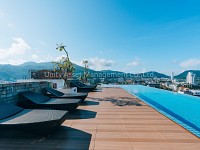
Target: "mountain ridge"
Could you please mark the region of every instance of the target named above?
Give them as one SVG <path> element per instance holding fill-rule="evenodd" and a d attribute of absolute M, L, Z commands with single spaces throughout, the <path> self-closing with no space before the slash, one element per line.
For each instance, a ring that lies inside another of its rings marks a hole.
<path fill-rule="evenodd" d="M 39 63 L 33 62 L 26 62 L 24 63 L 19 65 L 1 64 L 0 65 L 0 80 L 5 80 L 7 81 L 19 79 L 23 79 L 28 78 L 28 71 L 31 70 L 43 70 L 45 69 L 50 70 L 54 69 L 54 64 L 51 62 L 43 62 Z M 139 77 L 145 74 L 153 74 L 152 78 L 153 77 L 162 78 L 170 78 L 170 76 L 154 71 L 150 71 L 148 72 L 135 74 L 131 73 L 127 73 L 129 74 L 133 76 L 133 75 L 137 75 Z M 200 77 L 200 70 L 187 70 L 174 77 L 180 79 L 185 79 L 188 72 L 190 71 L 194 73 L 198 77 Z M 89 72 L 92 73 L 111 73 L 126 74 L 128 74 L 120 71 L 108 70 L 97 71 L 90 69 L 89 68 Z M 84 71 L 84 67 L 74 64 L 75 68 L 75 73 L 83 73 Z"/>
<path fill-rule="evenodd" d="M 197 78 L 200 78 L 200 70 L 187 70 L 183 72 L 178 75 L 174 76 L 174 78 L 182 79 L 186 79 L 186 75 L 187 77 L 188 72 L 190 72 L 194 73 Z"/>

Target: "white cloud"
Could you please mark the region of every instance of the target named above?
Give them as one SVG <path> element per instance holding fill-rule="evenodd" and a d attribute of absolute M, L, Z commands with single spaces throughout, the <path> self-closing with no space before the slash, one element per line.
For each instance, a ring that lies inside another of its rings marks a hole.
<path fill-rule="evenodd" d="M 33 61 L 38 63 L 45 62 L 50 62 L 56 60 L 51 56 L 50 55 L 39 57 L 39 56 L 34 54 L 29 56 L 28 53 L 26 57 L 15 57 L 17 58 L 12 57 L 4 60 L 1 59 L 0 62 L 0 64 L 6 64 L 19 65 L 26 62 Z"/>
<path fill-rule="evenodd" d="M 187 68 L 190 69 L 200 66 L 200 59 L 198 59 L 192 58 L 194 59 L 190 59 L 180 62 L 179 65 L 180 66 L 183 68 Z"/>
<path fill-rule="evenodd" d="M 5 48 L 0 48 L 0 64 L 8 64 L 17 65 L 21 64 L 25 62 L 31 61 L 38 62 L 50 62 L 54 60 L 54 61 L 60 59 L 56 57 L 49 54 L 44 55 L 40 52 L 43 50 L 38 51 L 38 52 L 32 49 L 23 38 L 17 37 L 19 38 L 13 38 L 12 37 L 13 41 L 10 46 L 11 47 Z"/>
<path fill-rule="evenodd" d="M 0 64 L 6 64 L 19 65 L 28 61 L 24 60 L 25 59 L 6 59 L 8 60 L 1 62 L 0 60 Z"/>
<path fill-rule="evenodd" d="M 48 55 L 43 57 L 40 59 L 40 62 L 48 62 L 56 60 L 55 59 L 52 55 Z"/>
<path fill-rule="evenodd" d="M 137 66 L 141 64 L 137 61 L 131 61 L 133 62 L 126 64 L 129 66 Z"/>
<path fill-rule="evenodd" d="M 106 59 L 95 57 L 94 58 L 90 58 L 88 59 L 89 63 L 88 62 L 89 68 L 96 70 L 103 70 L 112 69 L 110 68 L 116 64 L 115 61 L 114 61 L 110 59 Z"/>
<path fill-rule="evenodd" d="M 12 56 L 23 55 L 32 48 L 21 38 L 19 37 L 17 38 L 13 38 L 13 43 L 12 43 L 10 48 L 0 48 L 0 59 L 6 59 L 12 57 Z"/>
<path fill-rule="evenodd" d="M 36 60 L 39 59 L 39 56 L 35 54 L 34 53 L 31 57 Z"/>
<path fill-rule="evenodd" d="M 131 62 L 126 65 L 128 66 L 137 66 L 141 65 L 140 59 L 136 58 L 134 58 L 136 59 Z"/>
<path fill-rule="evenodd" d="M 39 56 L 35 54 L 34 53 L 31 57 L 31 59 L 30 57 L 28 61 L 33 61 L 38 63 L 43 62 L 49 62 L 57 60 L 56 61 L 59 59 L 57 57 L 55 58 L 52 56 L 51 55 Z"/>
<path fill-rule="evenodd" d="M 64 57 L 66 57 L 66 55 L 63 55 L 59 56 L 52 60 L 58 61 Z"/>
<path fill-rule="evenodd" d="M 83 65 L 82 61 L 78 61 L 74 60 L 76 61 L 70 59 L 72 63 L 77 64 L 75 65 L 83 66 Z"/>
<path fill-rule="evenodd" d="M 78 65 L 83 66 L 83 60 L 88 60 L 88 65 L 90 69 L 96 70 L 101 71 L 99 70 L 104 70 L 111 69 L 111 67 L 112 67 L 116 64 L 115 61 L 111 60 L 112 59 L 107 59 L 95 57 L 93 58 L 84 59 L 80 61 L 71 61 L 74 63 Z"/>

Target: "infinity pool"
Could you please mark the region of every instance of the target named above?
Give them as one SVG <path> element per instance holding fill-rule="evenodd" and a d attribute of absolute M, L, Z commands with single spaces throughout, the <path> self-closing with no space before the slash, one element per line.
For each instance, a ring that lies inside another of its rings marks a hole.
<path fill-rule="evenodd" d="M 122 88 L 131 94 L 134 95 L 155 109 L 167 117 L 171 119 L 185 128 L 197 136 L 200 137 L 200 98 L 188 95 L 181 94 L 164 90 L 154 88 L 140 85 L 121 85 L 120 87 Z"/>

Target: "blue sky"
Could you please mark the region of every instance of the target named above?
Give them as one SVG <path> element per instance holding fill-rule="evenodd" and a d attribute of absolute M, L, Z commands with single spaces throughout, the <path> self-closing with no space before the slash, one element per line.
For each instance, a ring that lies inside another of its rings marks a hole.
<path fill-rule="evenodd" d="M 98 70 L 110 69 L 136 73 L 146 71 L 157 71 L 168 74 L 172 72 L 176 74 L 188 69 L 200 69 L 200 1 L 196 0 L 109 0 L 5 0 L 0 0 L 0 64 L 12 64 L 16 65 L 28 61 L 44 62 L 58 59 L 63 53 L 55 50 L 57 42 L 67 45 L 67 50 L 72 61 L 80 65 L 83 59 L 88 59 L 90 68 Z"/>

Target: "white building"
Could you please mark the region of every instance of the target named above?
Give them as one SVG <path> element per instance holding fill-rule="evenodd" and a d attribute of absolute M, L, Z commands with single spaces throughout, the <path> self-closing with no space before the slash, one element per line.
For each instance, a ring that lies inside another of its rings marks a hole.
<path fill-rule="evenodd" d="M 173 91 L 177 91 L 178 89 L 177 85 L 171 84 L 170 83 L 169 88 L 173 90 Z"/>
<path fill-rule="evenodd" d="M 195 96 L 200 96 L 200 90 L 191 90 L 192 94 Z"/>
<path fill-rule="evenodd" d="M 118 83 L 123 83 L 124 81 L 124 79 L 122 78 L 118 78 Z"/>
<path fill-rule="evenodd" d="M 186 83 L 190 84 L 194 84 L 195 82 L 194 83 L 195 74 L 191 73 L 193 72 L 188 72 L 186 79 Z"/>
<path fill-rule="evenodd" d="M 171 81 L 175 80 L 174 79 L 174 73 L 172 71 L 171 76 Z"/>

